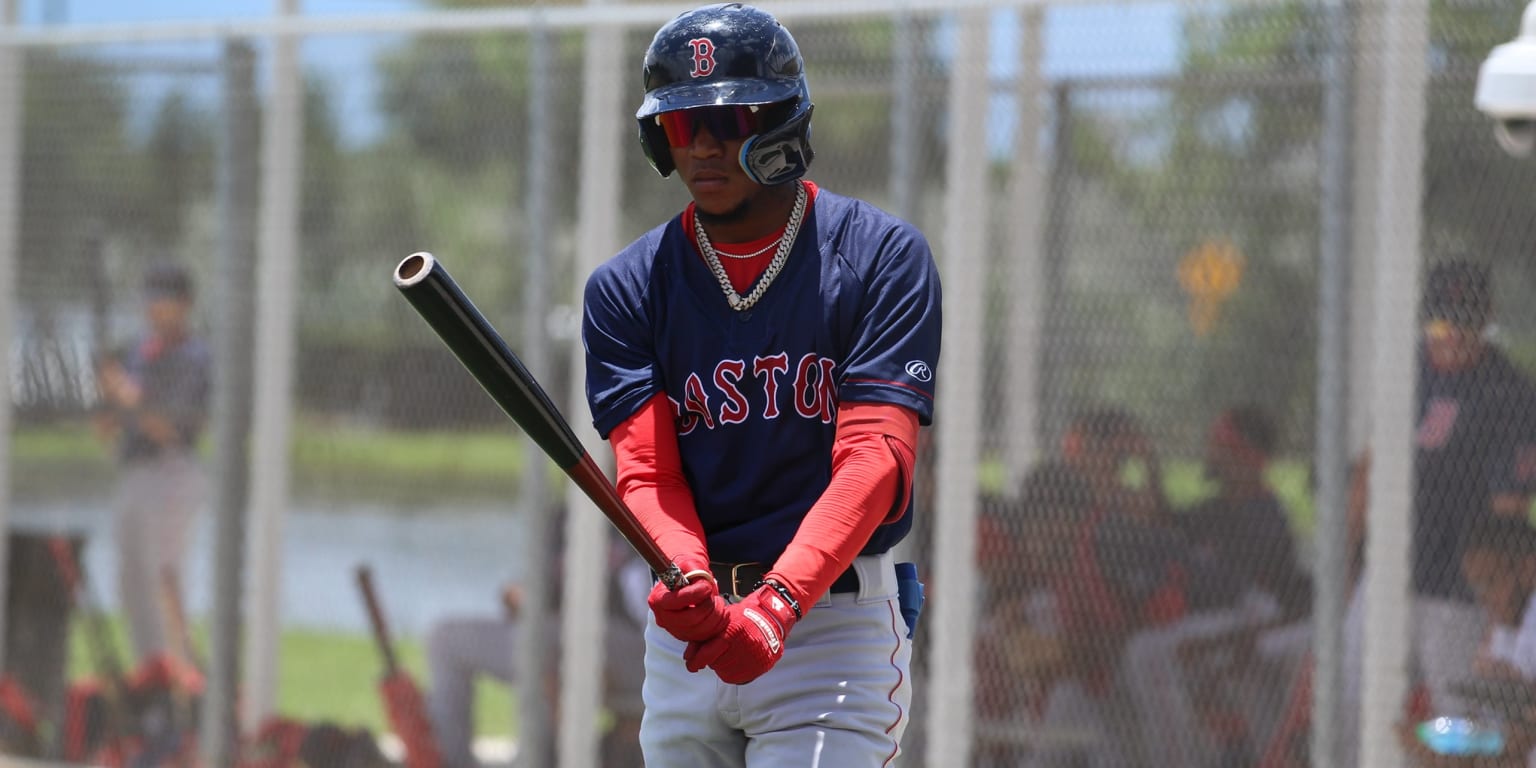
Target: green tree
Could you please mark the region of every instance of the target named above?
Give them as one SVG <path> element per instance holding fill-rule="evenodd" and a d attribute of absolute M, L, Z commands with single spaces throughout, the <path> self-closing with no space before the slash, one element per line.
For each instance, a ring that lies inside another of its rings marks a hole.
<path fill-rule="evenodd" d="M 1097 228 L 1096 242 L 1133 243 L 1118 272 L 1095 272 L 1093 282 L 1073 281 L 1070 326 L 1112 325 L 1119 355 L 1076 355 L 1069 373 L 1092 398 L 1131 400 L 1176 433 L 1180 425 L 1202 425 L 1212 403 L 1241 397 L 1266 403 L 1283 419 L 1293 447 L 1310 446 L 1315 383 L 1317 268 L 1321 191 L 1325 52 L 1332 22 L 1321 5 L 1297 2 L 1192 11 L 1186 20 L 1182 69 L 1164 88 L 1150 83 L 1141 90 L 1157 99 L 1151 108 L 1136 108 L 1129 93 L 1074 91 L 1068 164 L 1073 196 L 1065 228 L 1068 243 Z M 1503 156 L 1470 101 L 1477 66 L 1492 46 L 1509 39 L 1518 25 L 1518 9 L 1508 4 L 1442 1 L 1431 5 L 1431 49 L 1423 211 L 1426 260 L 1459 253 L 1494 263 L 1507 319 L 1533 329 L 1514 297 L 1533 286 L 1531 252 L 1536 236 L 1527 208 L 1536 195 L 1536 169 Z M 1247 257 L 1243 285 L 1224 305 L 1217 331 L 1202 340 L 1179 328 L 1183 297 L 1171 289 L 1179 257 L 1203 239 L 1217 235 L 1232 239 Z M 1356 23 L 1368 30 L 1379 28 L 1379 5 L 1356 4 Z M 1103 333 L 1078 332 L 1067 341 L 1104 349 Z M 1365 34 L 1357 57 L 1379 56 L 1380 38 Z M 1089 203 L 1097 194 L 1111 201 L 1112 215 Z M 1067 256 L 1092 259 L 1093 250 L 1070 248 Z M 1199 435 L 1185 428 L 1186 445 Z"/>
<path fill-rule="evenodd" d="M 93 245 L 102 235 L 133 222 L 140 210 L 134 198 L 139 168 L 125 131 L 127 103 L 125 89 L 111 68 L 89 57 L 35 49 L 26 53 L 23 111 L 22 186 L 20 248 L 21 294 L 37 302 L 83 296 L 97 267 Z"/>

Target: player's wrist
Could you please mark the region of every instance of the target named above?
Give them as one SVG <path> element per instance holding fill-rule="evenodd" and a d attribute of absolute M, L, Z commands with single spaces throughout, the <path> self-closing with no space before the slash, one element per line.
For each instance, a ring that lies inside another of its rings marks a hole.
<path fill-rule="evenodd" d="M 804 614 L 801 603 L 791 592 L 788 587 L 771 576 L 759 582 L 754 586 L 754 591 L 766 590 L 772 594 L 778 596 L 796 621 L 803 618 Z"/>
<path fill-rule="evenodd" d="M 712 583 L 716 582 L 707 557 L 694 553 L 686 553 L 670 559 L 683 575 L 684 584 L 702 580 Z"/>
<path fill-rule="evenodd" d="M 776 566 L 762 577 L 765 582 L 770 581 L 782 586 L 801 607 L 803 611 L 807 610 L 816 603 L 821 595 L 818 593 L 814 594 L 804 586 L 811 580 L 789 575 L 786 569 L 781 568 L 779 563 Z"/>

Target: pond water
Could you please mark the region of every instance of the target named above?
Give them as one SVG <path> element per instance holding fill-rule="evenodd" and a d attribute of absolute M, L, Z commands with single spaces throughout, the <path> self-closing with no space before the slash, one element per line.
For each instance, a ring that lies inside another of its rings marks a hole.
<path fill-rule="evenodd" d="M 522 515 L 511 505 L 470 505 L 404 510 L 368 503 L 307 503 L 298 501 L 284 522 L 280 603 L 281 619 L 285 627 L 366 632 L 368 619 L 353 574 L 357 564 L 369 563 L 392 629 L 399 637 L 423 633 L 437 618 L 449 614 L 498 612 L 500 585 L 520 578 Z M 119 601 L 115 591 L 116 560 L 107 498 L 92 498 L 61 502 L 16 504 L 11 508 L 11 529 L 20 532 L 79 532 L 86 536 L 85 564 L 97 601 L 111 609 Z M 214 530 L 209 515 L 202 516 L 182 577 L 189 612 L 195 620 L 208 612 L 215 574 L 211 568 Z"/>

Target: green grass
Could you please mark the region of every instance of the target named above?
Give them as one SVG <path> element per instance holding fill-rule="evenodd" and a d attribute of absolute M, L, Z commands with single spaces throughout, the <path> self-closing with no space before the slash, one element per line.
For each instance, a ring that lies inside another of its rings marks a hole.
<path fill-rule="evenodd" d="M 522 434 L 513 427 L 482 432 L 444 431 L 387 431 L 301 419 L 294 423 L 290 451 L 293 494 L 302 497 L 344 498 L 412 503 L 502 499 L 515 495 L 525 459 Z M 72 423 L 45 426 L 20 426 L 12 432 L 13 491 L 20 499 L 106 490 L 112 477 L 111 447 L 100 441 L 87 424 Z M 549 464 L 552 482 L 561 477 L 558 469 Z M 205 459 L 211 449 L 209 440 L 202 441 Z"/>
<path fill-rule="evenodd" d="M 379 687 L 384 665 L 370 635 L 307 630 L 289 630 L 282 633 L 279 647 L 278 714 L 308 722 L 326 721 L 349 727 L 362 727 L 376 733 L 389 730 Z M 515 705 L 510 686 L 487 679 L 476 682 L 476 734 L 484 736 L 506 736 L 514 731 Z M 67 674 L 70 681 L 93 675 L 98 671 L 87 639 L 85 617 L 77 615 L 72 626 Z M 412 639 L 396 640 L 396 651 L 399 662 L 426 694 L 428 681 L 422 645 Z M 119 659 L 126 659 L 128 644 L 123 623 L 115 617 L 107 620 L 108 635 Z M 206 631 L 199 627 L 194 639 L 200 649 L 207 649 Z"/>
<path fill-rule="evenodd" d="M 112 469 L 110 447 L 97 437 L 89 426 L 76 424 L 49 428 L 19 426 L 11 432 L 12 492 L 18 499 L 89 490 L 104 491 L 109 485 Z"/>
<path fill-rule="evenodd" d="M 515 494 L 525 458 L 522 434 L 511 428 L 489 432 L 391 432 L 345 426 L 325 427 L 315 424 L 296 425 L 292 446 L 294 489 L 296 495 L 335 495 L 396 500 L 405 502 L 503 498 Z"/>
<path fill-rule="evenodd" d="M 294 630 L 282 635 L 279 680 L 279 708 L 283 714 L 305 720 L 334 720 L 345 724 L 362 726 L 375 731 L 388 730 L 378 684 L 383 674 L 383 665 L 372 639 L 368 636 Z M 482 680 L 477 683 L 476 733 L 482 735 L 506 735 L 512 732 L 513 711 L 510 687 L 491 680 Z M 426 693 L 428 679 L 422 645 L 413 641 L 396 641 L 396 653 L 401 665 Z"/>
<path fill-rule="evenodd" d="M 1267 479 L 1289 516 L 1293 532 L 1299 537 L 1310 537 L 1314 527 L 1315 511 L 1307 465 L 1302 461 L 1291 459 L 1282 459 L 1271 462 L 1267 472 Z M 1204 476 L 1203 465 L 1200 460 L 1174 458 L 1163 461 L 1163 481 L 1165 493 L 1174 509 L 1186 509 L 1211 496 L 1215 489 Z M 978 481 L 985 492 L 1002 493 L 1005 475 L 1003 464 L 996 460 L 983 461 L 978 473 Z"/>

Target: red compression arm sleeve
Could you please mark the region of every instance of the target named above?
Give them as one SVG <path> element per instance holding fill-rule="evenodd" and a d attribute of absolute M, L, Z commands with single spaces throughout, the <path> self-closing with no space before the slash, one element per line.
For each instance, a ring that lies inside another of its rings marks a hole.
<path fill-rule="evenodd" d="M 701 563 L 708 563 L 704 532 L 683 472 L 670 403 L 664 394 L 657 394 L 611 432 L 610 441 L 616 456 L 617 492 L 665 554 L 675 562 L 684 555 L 695 555 Z"/>
<path fill-rule="evenodd" d="M 805 610 L 815 603 L 851 564 L 877 528 L 903 514 L 910 495 L 918 425 L 916 413 L 900 406 L 878 403 L 846 403 L 839 407 L 830 484 L 806 515 L 793 539 L 768 575 L 785 586 Z"/>

